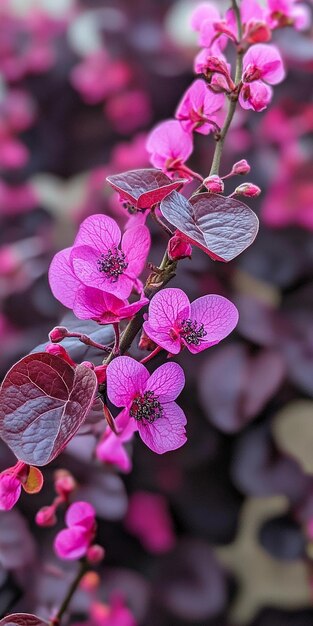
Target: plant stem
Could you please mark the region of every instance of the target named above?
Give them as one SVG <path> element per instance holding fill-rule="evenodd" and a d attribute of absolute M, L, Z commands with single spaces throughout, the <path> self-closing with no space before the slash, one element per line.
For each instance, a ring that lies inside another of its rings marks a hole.
<path fill-rule="evenodd" d="M 60 623 L 61 620 L 69 605 L 74 594 L 78 587 L 81 580 L 88 568 L 88 565 L 85 559 L 80 561 L 80 566 L 78 572 L 76 576 L 72 582 L 67 592 L 59 609 L 54 617 L 50 622 L 51 626 L 55 626 Z"/>
<path fill-rule="evenodd" d="M 221 158 L 225 139 L 233 119 L 236 108 L 238 99 L 238 94 L 229 98 L 227 115 L 223 126 L 219 136 L 216 139 L 216 145 L 211 168 L 209 175 L 218 175 L 219 173 Z M 235 84 L 237 88 L 239 86 L 242 74 L 242 63 L 243 51 L 237 48 L 237 52 L 235 76 Z M 232 6 L 236 20 L 238 32 L 238 39 L 240 43 L 242 36 L 242 28 L 240 10 L 236 0 L 232 0 Z"/>
<path fill-rule="evenodd" d="M 152 352 L 142 359 L 141 359 L 140 363 L 144 364 L 146 363 L 155 357 L 163 349 L 159 346 L 157 346 Z"/>

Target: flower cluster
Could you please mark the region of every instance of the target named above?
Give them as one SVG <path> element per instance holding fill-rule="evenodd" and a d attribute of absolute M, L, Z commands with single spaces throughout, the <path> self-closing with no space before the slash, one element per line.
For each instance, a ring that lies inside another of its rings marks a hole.
<path fill-rule="evenodd" d="M 92 545 L 96 531 L 95 509 L 87 502 L 81 501 L 72 503 L 68 508 L 65 516 L 66 528 L 60 531 L 56 536 L 54 543 L 54 548 L 58 557 L 65 560 L 76 560 L 86 556 L 88 560 L 93 563 L 100 562 L 104 556 L 104 552 L 102 548 L 96 544 Z"/>

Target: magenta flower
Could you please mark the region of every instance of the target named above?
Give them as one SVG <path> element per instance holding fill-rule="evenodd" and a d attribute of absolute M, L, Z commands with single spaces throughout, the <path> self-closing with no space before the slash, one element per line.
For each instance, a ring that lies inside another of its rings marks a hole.
<path fill-rule="evenodd" d="M 67 528 L 59 532 L 56 537 L 54 543 L 54 550 L 59 558 L 67 560 L 74 560 L 86 555 L 88 549 L 94 537 L 96 528 L 95 515 L 95 510 L 89 503 L 81 501 L 73 503 L 68 509 L 66 513 L 65 520 Z"/>
<path fill-rule="evenodd" d="M 14 506 L 18 500 L 21 494 L 21 481 L 18 477 L 13 475 L 9 472 L 4 472 L 0 474 L 0 510 L 11 510 Z"/>
<path fill-rule="evenodd" d="M 126 408 L 125 415 L 136 424 L 141 438 L 150 449 L 159 454 L 181 447 L 186 441 L 185 429 L 186 419 L 185 415 L 181 408 L 176 404 L 175 400 L 184 387 L 185 379 L 182 368 L 177 363 L 166 363 L 155 370 L 151 376 L 144 365 L 129 357 L 124 356 L 115 358 L 107 367 L 107 389 L 108 397 L 115 406 Z"/>
<path fill-rule="evenodd" d="M 224 103 L 225 97 L 223 94 L 216 94 L 211 91 L 203 80 L 199 79 L 194 81 L 185 93 L 177 108 L 175 116 L 181 123 L 184 129 L 188 132 L 196 131 L 205 135 L 216 129 L 216 124 L 220 125 L 220 116 L 215 115 L 221 110 Z"/>
<path fill-rule="evenodd" d="M 134 493 L 130 496 L 127 514 L 125 520 L 125 525 L 128 531 L 139 539 L 145 549 L 154 554 L 161 554 L 168 551 L 174 547 L 175 543 L 175 537 L 171 518 L 166 499 L 161 494 L 139 491 Z"/>
<path fill-rule="evenodd" d="M 239 96 L 239 103 L 243 109 L 251 109 L 257 112 L 263 111 L 268 105 L 272 98 L 273 92 L 272 88 L 268 85 L 260 80 L 249 83 L 251 84 L 245 83 L 241 88 Z"/>
<path fill-rule="evenodd" d="M 191 134 L 185 131 L 181 124 L 175 120 L 168 120 L 157 125 L 150 134 L 146 145 L 147 149 L 150 154 L 150 159 L 153 166 L 169 173 L 175 171 L 185 174 L 183 166 L 191 154 L 193 149 L 193 142 Z"/>
<path fill-rule="evenodd" d="M 299 2 L 296 0 L 267 0 L 268 10 L 268 14 L 267 18 L 271 28 L 275 28 L 293 25 L 297 30 L 303 30 L 309 28 L 311 21 L 311 13 L 308 6 Z"/>
<path fill-rule="evenodd" d="M 78 291 L 74 302 L 73 309 L 75 315 L 80 319 L 91 319 L 96 321 L 100 324 L 110 324 L 119 322 L 123 319 L 128 319 L 134 315 L 144 306 L 148 303 L 148 299 L 144 297 L 137 301 L 131 304 L 126 300 L 121 299 L 112 294 L 90 287 L 81 286 Z"/>
<path fill-rule="evenodd" d="M 178 354 L 183 347 L 187 347 L 191 353 L 195 354 L 218 343 L 228 335 L 235 327 L 238 321 L 238 312 L 234 304 L 224 297 L 217 295 L 209 295 L 198 298 L 190 304 L 188 297 L 182 290 L 175 288 L 169 288 L 161 291 L 154 296 L 150 302 L 148 319 L 143 325 L 146 333 L 155 343 L 172 354 Z"/>
<path fill-rule="evenodd" d="M 252 81 L 261 80 L 272 85 L 280 83 L 285 78 L 285 72 L 282 59 L 279 51 L 274 45 L 261 44 L 257 44 L 250 47 L 244 56 L 243 61 L 243 83 L 251 83 Z"/>
<path fill-rule="evenodd" d="M 131 471 L 132 465 L 131 460 L 125 448 L 124 444 L 130 441 L 134 433 L 138 429 L 135 420 L 129 420 L 128 412 L 125 410 L 119 414 L 115 421 L 115 427 L 119 434 L 116 434 L 108 428 L 105 432 L 104 437 L 97 447 L 96 450 L 96 455 L 99 460 L 110 465 L 118 467 L 121 471 L 126 473 Z"/>
<path fill-rule="evenodd" d="M 123 299 L 128 297 L 134 286 L 139 284 L 137 278 L 143 270 L 150 247 L 150 235 L 148 229 L 143 225 L 128 229 L 123 236 L 120 249 L 121 233 L 119 227 L 112 218 L 102 215 L 94 215 L 89 217 L 82 223 L 72 248 L 68 248 L 56 254 L 50 266 L 49 273 L 49 280 L 51 289 L 55 297 L 67 307 L 73 308 L 78 291 L 81 286 L 93 287 L 113 294 L 117 297 Z"/>

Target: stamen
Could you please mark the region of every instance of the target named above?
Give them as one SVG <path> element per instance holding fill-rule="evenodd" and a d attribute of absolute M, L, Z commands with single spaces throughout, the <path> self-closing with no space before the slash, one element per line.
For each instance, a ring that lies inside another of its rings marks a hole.
<path fill-rule="evenodd" d="M 198 325 L 197 321 L 193 321 L 189 319 L 182 321 L 180 333 L 181 337 L 185 340 L 188 345 L 196 345 L 196 346 L 200 345 L 201 341 L 207 334 L 204 328 L 204 324 Z"/>
<path fill-rule="evenodd" d="M 126 256 L 125 253 L 120 250 L 115 246 L 108 250 L 107 254 L 101 254 L 101 257 L 97 260 L 98 268 L 99 272 L 105 273 L 111 282 L 116 282 L 118 278 L 124 271 L 128 266 L 128 264 L 125 260 Z"/>
<path fill-rule="evenodd" d="M 149 423 L 152 423 L 163 415 L 163 408 L 155 395 L 153 391 L 147 391 L 142 395 L 140 395 L 135 398 L 131 406 L 130 413 L 131 416 L 138 421 L 145 421 Z"/>

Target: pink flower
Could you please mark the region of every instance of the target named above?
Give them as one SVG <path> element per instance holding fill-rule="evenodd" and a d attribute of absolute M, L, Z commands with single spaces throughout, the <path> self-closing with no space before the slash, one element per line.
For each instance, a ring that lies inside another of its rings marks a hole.
<path fill-rule="evenodd" d="M 134 315 L 144 306 L 149 302 L 147 298 L 143 297 L 139 300 L 131 304 L 127 300 L 123 300 L 110 293 L 89 287 L 81 286 L 78 291 L 73 307 L 74 314 L 80 319 L 91 319 L 96 321 L 100 324 L 110 324 L 118 322 L 124 319 L 130 318 Z"/>
<path fill-rule="evenodd" d="M 54 549 L 58 557 L 62 559 L 71 560 L 78 559 L 85 555 L 94 537 L 96 528 L 95 515 L 95 510 L 88 502 L 74 502 L 67 510 L 65 518 L 67 528 L 59 532 L 56 537 L 54 543 Z"/>
<path fill-rule="evenodd" d="M 243 109 L 251 109 L 257 112 L 263 111 L 268 105 L 272 98 L 273 92 L 272 88 L 268 85 L 259 80 L 251 83 L 250 84 L 246 83 L 241 88 L 239 96 L 239 103 Z"/>
<path fill-rule="evenodd" d="M 168 120 L 159 124 L 153 129 L 148 138 L 146 146 L 150 156 L 150 160 L 153 166 L 161 169 L 166 172 L 181 171 L 184 175 L 184 170 L 183 166 L 191 154 L 193 149 L 193 142 L 191 134 L 185 131 L 181 124 L 175 120 Z"/>
<path fill-rule="evenodd" d="M 240 12 L 241 20 L 243 27 L 243 38 L 245 39 L 247 34 L 251 29 L 251 25 L 258 23 L 263 23 L 266 27 L 266 14 L 264 8 L 260 6 L 259 2 L 256 0 L 242 0 L 240 4 Z M 238 39 L 238 35 L 237 22 L 233 9 L 229 9 L 226 14 L 226 23 L 229 29 L 233 34 L 236 39 Z"/>
<path fill-rule="evenodd" d="M 132 465 L 131 460 L 124 446 L 124 444 L 130 441 L 134 433 L 137 429 L 137 425 L 134 420 L 129 420 L 128 411 L 122 411 L 116 419 L 115 422 L 115 426 L 119 434 L 116 434 L 108 428 L 105 432 L 104 437 L 97 447 L 96 451 L 96 455 L 99 460 L 108 464 L 116 466 L 123 472 L 127 473 L 131 471 Z"/>
<path fill-rule="evenodd" d="M 21 494 L 21 481 L 18 477 L 13 475 L 9 472 L 4 472 L 0 474 L 0 510 L 11 510 L 14 506 L 18 500 Z"/>
<path fill-rule="evenodd" d="M 178 354 L 183 347 L 187 347 L 191 353 L 195 354 L 218 343 L 228 335 L 235 327 L 238 321 L 238 312 L 234 304 L 224 297 L 217 295 L 209 295 L 198 298 L 190 304 L 188 297 L 182 290 L 175 288 L 167 288 L 156 294 L 151 300 L 149 308 L 148 321 L 144 322 L 144 329 L 147 335 L 158 345 L 172 354 Z"/>
<path fill-rule="evenodd" d="M 175 537 L 172 522 L 168 508 L 166 499 L 160 494 L 145 492 L 135 492 L 130 496 L 128 509 L 125 521 L 126 529 L 140 540 L 143 546 L 150 552 L 156 554 L 160 554 L 172 549 L 175 543 Z"/>
<path fill-rule="evenodd" d="M 71 77 L 71 81 L 74 87 L 78 90 L 85 101 L 89 104 L 95 104 L 100 102 L 112 93 L 117 92 L 129 82 L 131 75 L 130 70 L 127 64 L 121 61 L 112 61 L 104 50 L 92 54 L 85 59 L 72 70 Z"/>
<path fill-rule="evenodd" d="M 274 29 L 276 28 L 293 25 L 298 30 L 303 30 L 309 28 L 311 21 L 311 13 L 308 6 L 297 2 L 297 0 L 267 0 L 268 10 L 268 16 L 267 16 L 270 27 Z"/>
<path fill-rule="evenodd" d="M 243 83 L 249 83 L 258 80 L 260 80 L 273 85 L 280 83 L 285 77 L 285 72 L 281 56 L 279 51 L 274 45 L 260 44 L 252 45 L 243 57 Z"/>
<path fill-rule="evenodd" d="M 81 225 L 73 246 L 56 254 L 50 266 L 49 273 L 50 287 L 55 297 L 66 306 L 70 308 L 74 307 L 78 291 L 81 286 L 92 287 L 114 294 L 117 298 L 126 299 L 131 292 L 134 285 L 138 285 L 137 277 L 141 274 L 145 264 L 150 245 L 150 235 L 148 229 L 143 225 L 128 229 L 123 236 L 120 249 L 121 232 L 113 218 L 99 214 L 88 217 Z"/>
<path fill-rule="evenodd" d="M 116 406 L 126 408 L 125 415 L 136 424 L 141 438 L 150 449 L 159 454 L 181 447 L 186 441 L 185 429 L 186 419 L 184 412 L 174 401 L 183 389 L 185 378 L 182 368 L 177 363 L 166 363 L 155 370 L 151 376 L 144 365 L 129 357 L 124 356 L 115 358 L 107 367 L 107 391 L 109 399 Z"/>
<path fill-rule="evenodd" d="M 196 131 L 205 135 L 216 129 L 217 118 L 216 113 L 222 108 L 225 98 L 223 94 L 217 94 L 212 92 L 203 80 L 199 79 L 194 81 L 185 93 L 177 108 L 175 116 L 181 123 L 183 128 L 188 132 Z M 213 124 L 209 123 L 213 120 Z"/>

